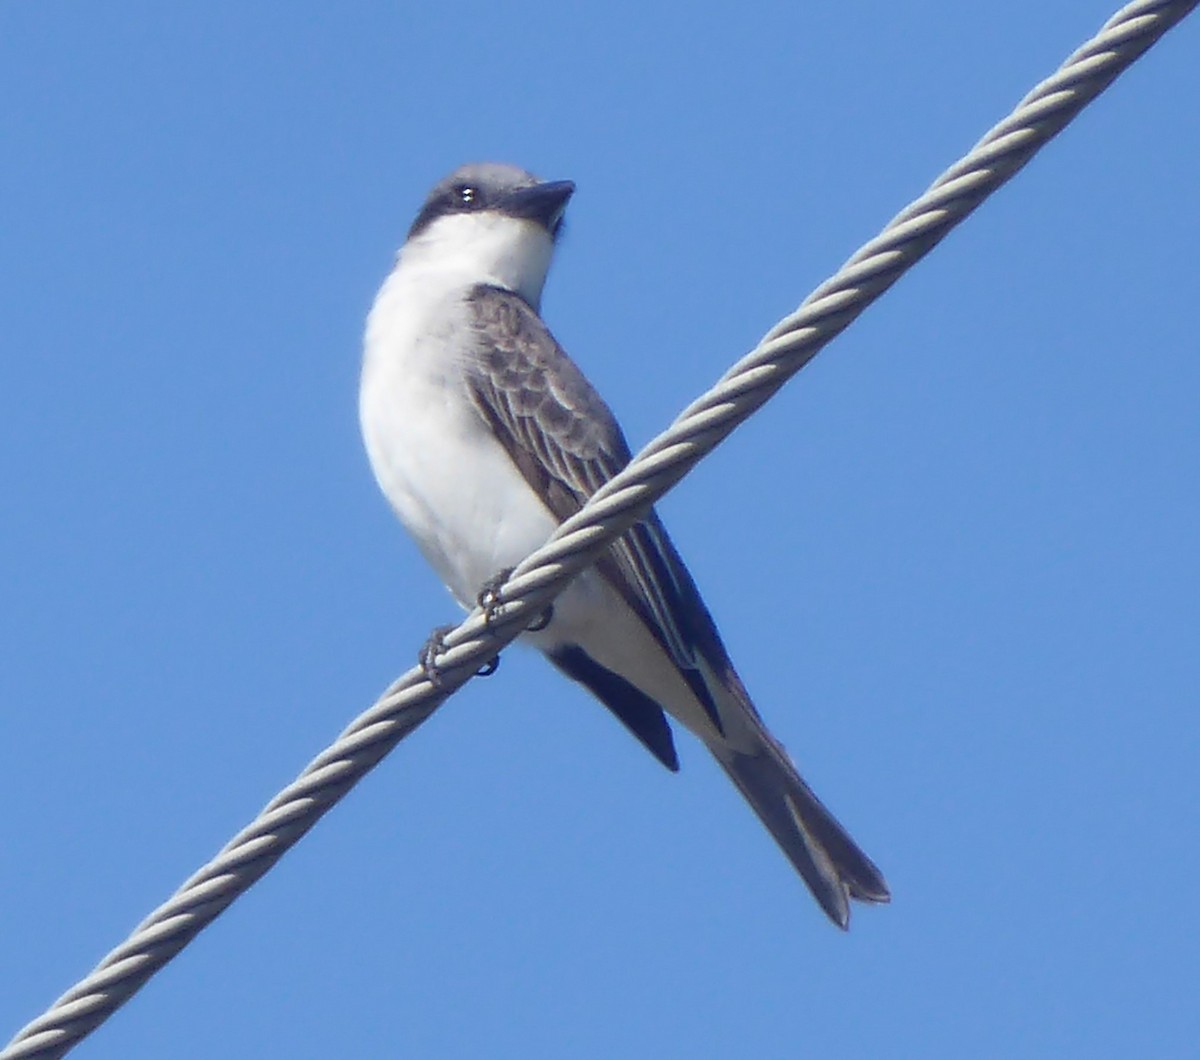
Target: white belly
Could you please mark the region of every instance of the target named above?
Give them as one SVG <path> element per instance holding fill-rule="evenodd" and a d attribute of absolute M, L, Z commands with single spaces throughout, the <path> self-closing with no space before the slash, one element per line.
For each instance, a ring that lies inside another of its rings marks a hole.
<path fill-rule="evenodd" d="M 536 496 L 468 398 L 461 363 L 447 352 L 459 345 L 468 325 L 460 288 L 433 299 L 387 284 L 381 292 L 368 323 L 360 399 L 360 421 L 369 458 L 379 486 L 433 567 L 463 607 L 472 607 L 481 586 L 500 571 L 513 566 L 547 540 L 558 522 Z"/>
<path fill-rule="evenodd" d="M 428 289 L 416 292 L 393 276 L 381 292 L 369 319 L 360 396 L 360 419 L 369 460 L 380 487 L 433 568 L 465 610 L 474 608 L 480 588 L 498 573 L 517 564 L 549 538 L 559 521 L 536 495 L 468 397 L 462 364 L 450 351 L 463 348 L 468 326 L 461 286 L 430 299 Z M 547 652 L 564 643 L 580 644 L 599 664 L 626 677 L 704 738 L 716 736 L 709 721 L 670 658 L 615 590 L 592 569 L 580 574 L 555 601 L 553 619 L 545 630 L 522 637 Z"/>

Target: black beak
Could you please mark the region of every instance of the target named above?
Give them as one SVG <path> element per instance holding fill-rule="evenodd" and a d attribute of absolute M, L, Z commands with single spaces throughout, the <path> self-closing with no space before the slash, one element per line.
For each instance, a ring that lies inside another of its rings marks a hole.
<path fill-rule="evenodd" d="M 561 219 L 569 200 L 575 189 L 574 183 L 570 180 L 546 182 L 508 192 L 500 205 L 503 212 L 511 216 L 525 218 L 535 221 L 553 233 Z"/>

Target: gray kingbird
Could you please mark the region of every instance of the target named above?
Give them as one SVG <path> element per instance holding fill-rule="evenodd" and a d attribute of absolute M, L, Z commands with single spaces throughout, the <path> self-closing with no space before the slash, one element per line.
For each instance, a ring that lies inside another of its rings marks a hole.
<path fill-rule="evenodd" d="M 475 607 L 482 589 L 526 557 L 632 458 L 612 412 L 556 341 L 539 315 L 541 293 L 573 183 L 545 182 L 514 166 L 490 163 L 462 166 L 436 185 L 421 208 L 367 319 L 359 412 L 367 451 L 378 484 L 429 562 L 464 609 Z M 731 662 L 710 614 L 655 512 L 649 513 L 559 595 L 545 624 L 522 635 L 568 677 L 589 689 L 661 763 L 674 772 L 679 764 L 665 711 L 704 742 L 762 820 L 832 921 L 848 926 L 850 898 L 886 903 L 890 894 L 880 872 L 811 791 L 761 719 Z"/>

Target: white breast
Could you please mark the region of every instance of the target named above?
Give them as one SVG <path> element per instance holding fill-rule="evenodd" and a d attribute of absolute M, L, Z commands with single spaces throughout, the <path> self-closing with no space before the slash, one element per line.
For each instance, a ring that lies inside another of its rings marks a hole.
<path fill-rule="evenodd" d="M 468 287 L 454 277 L 422 270 L 398 269 L 385 283 L 368 318 L 360 396 L 360 421 L 371 466 L 382 490 L 432 566 L 464 608 L 473 606 L 481 585 L 503 569 L 515 565 L 549 536 L 558 522 L 534 494 L 470 402 L 465 389 L 461 356 L 470 334 L 465 297 Z"/>

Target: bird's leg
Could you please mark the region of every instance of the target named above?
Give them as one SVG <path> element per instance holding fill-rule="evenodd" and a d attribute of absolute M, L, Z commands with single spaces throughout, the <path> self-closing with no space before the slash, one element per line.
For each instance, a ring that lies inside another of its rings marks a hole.
<path fill-rule="evenodd" d="M 510 567 L 502 570 L 484 583 L 477 594 L 476 603 L 483 610 L 485 625 L 489 630 L 492 623 L 498 616 L 502 607 L 502 602 L 500 598 L 500 591 L 503 586 L 512 575 L 514 568 Z"/>
<path fill-rule="evenodd" d="M 483 610 L 485 626 L 489 628 L 500 612 L 502 605 L 500 598 L 500 590 L 511 576 L 515 568 L 504 569 L 484 583 L 477 596 L 477 605 Z M 538 632 L 547 628 L 553 617 L 554 608 L 551 603 L 532 624 L 527 627 L 527 632 Z"/>
<path fill-rule="evenodd" d="M 453 625 L 443 625 L 435 628 L 418 653 L 418 663 L 426 678 L 437 688 L 441 683 L 441 674 L 437 659 L 445 650 L 445 636 L 457 627 Z M 498 654 L 488 661 L 476 672 L 476 676 L 486 677 L 496 672 L 501 661 Z"/>
<path fill-rule="evenodd" d="M 445 650 L 445 636 L 456 627 L 452 625 L 444 625 L 435 628 L 418 652 L 418 664 L 426 677 L 436 688 L 441 682 L 441 677 L 437 659 Z"/>

